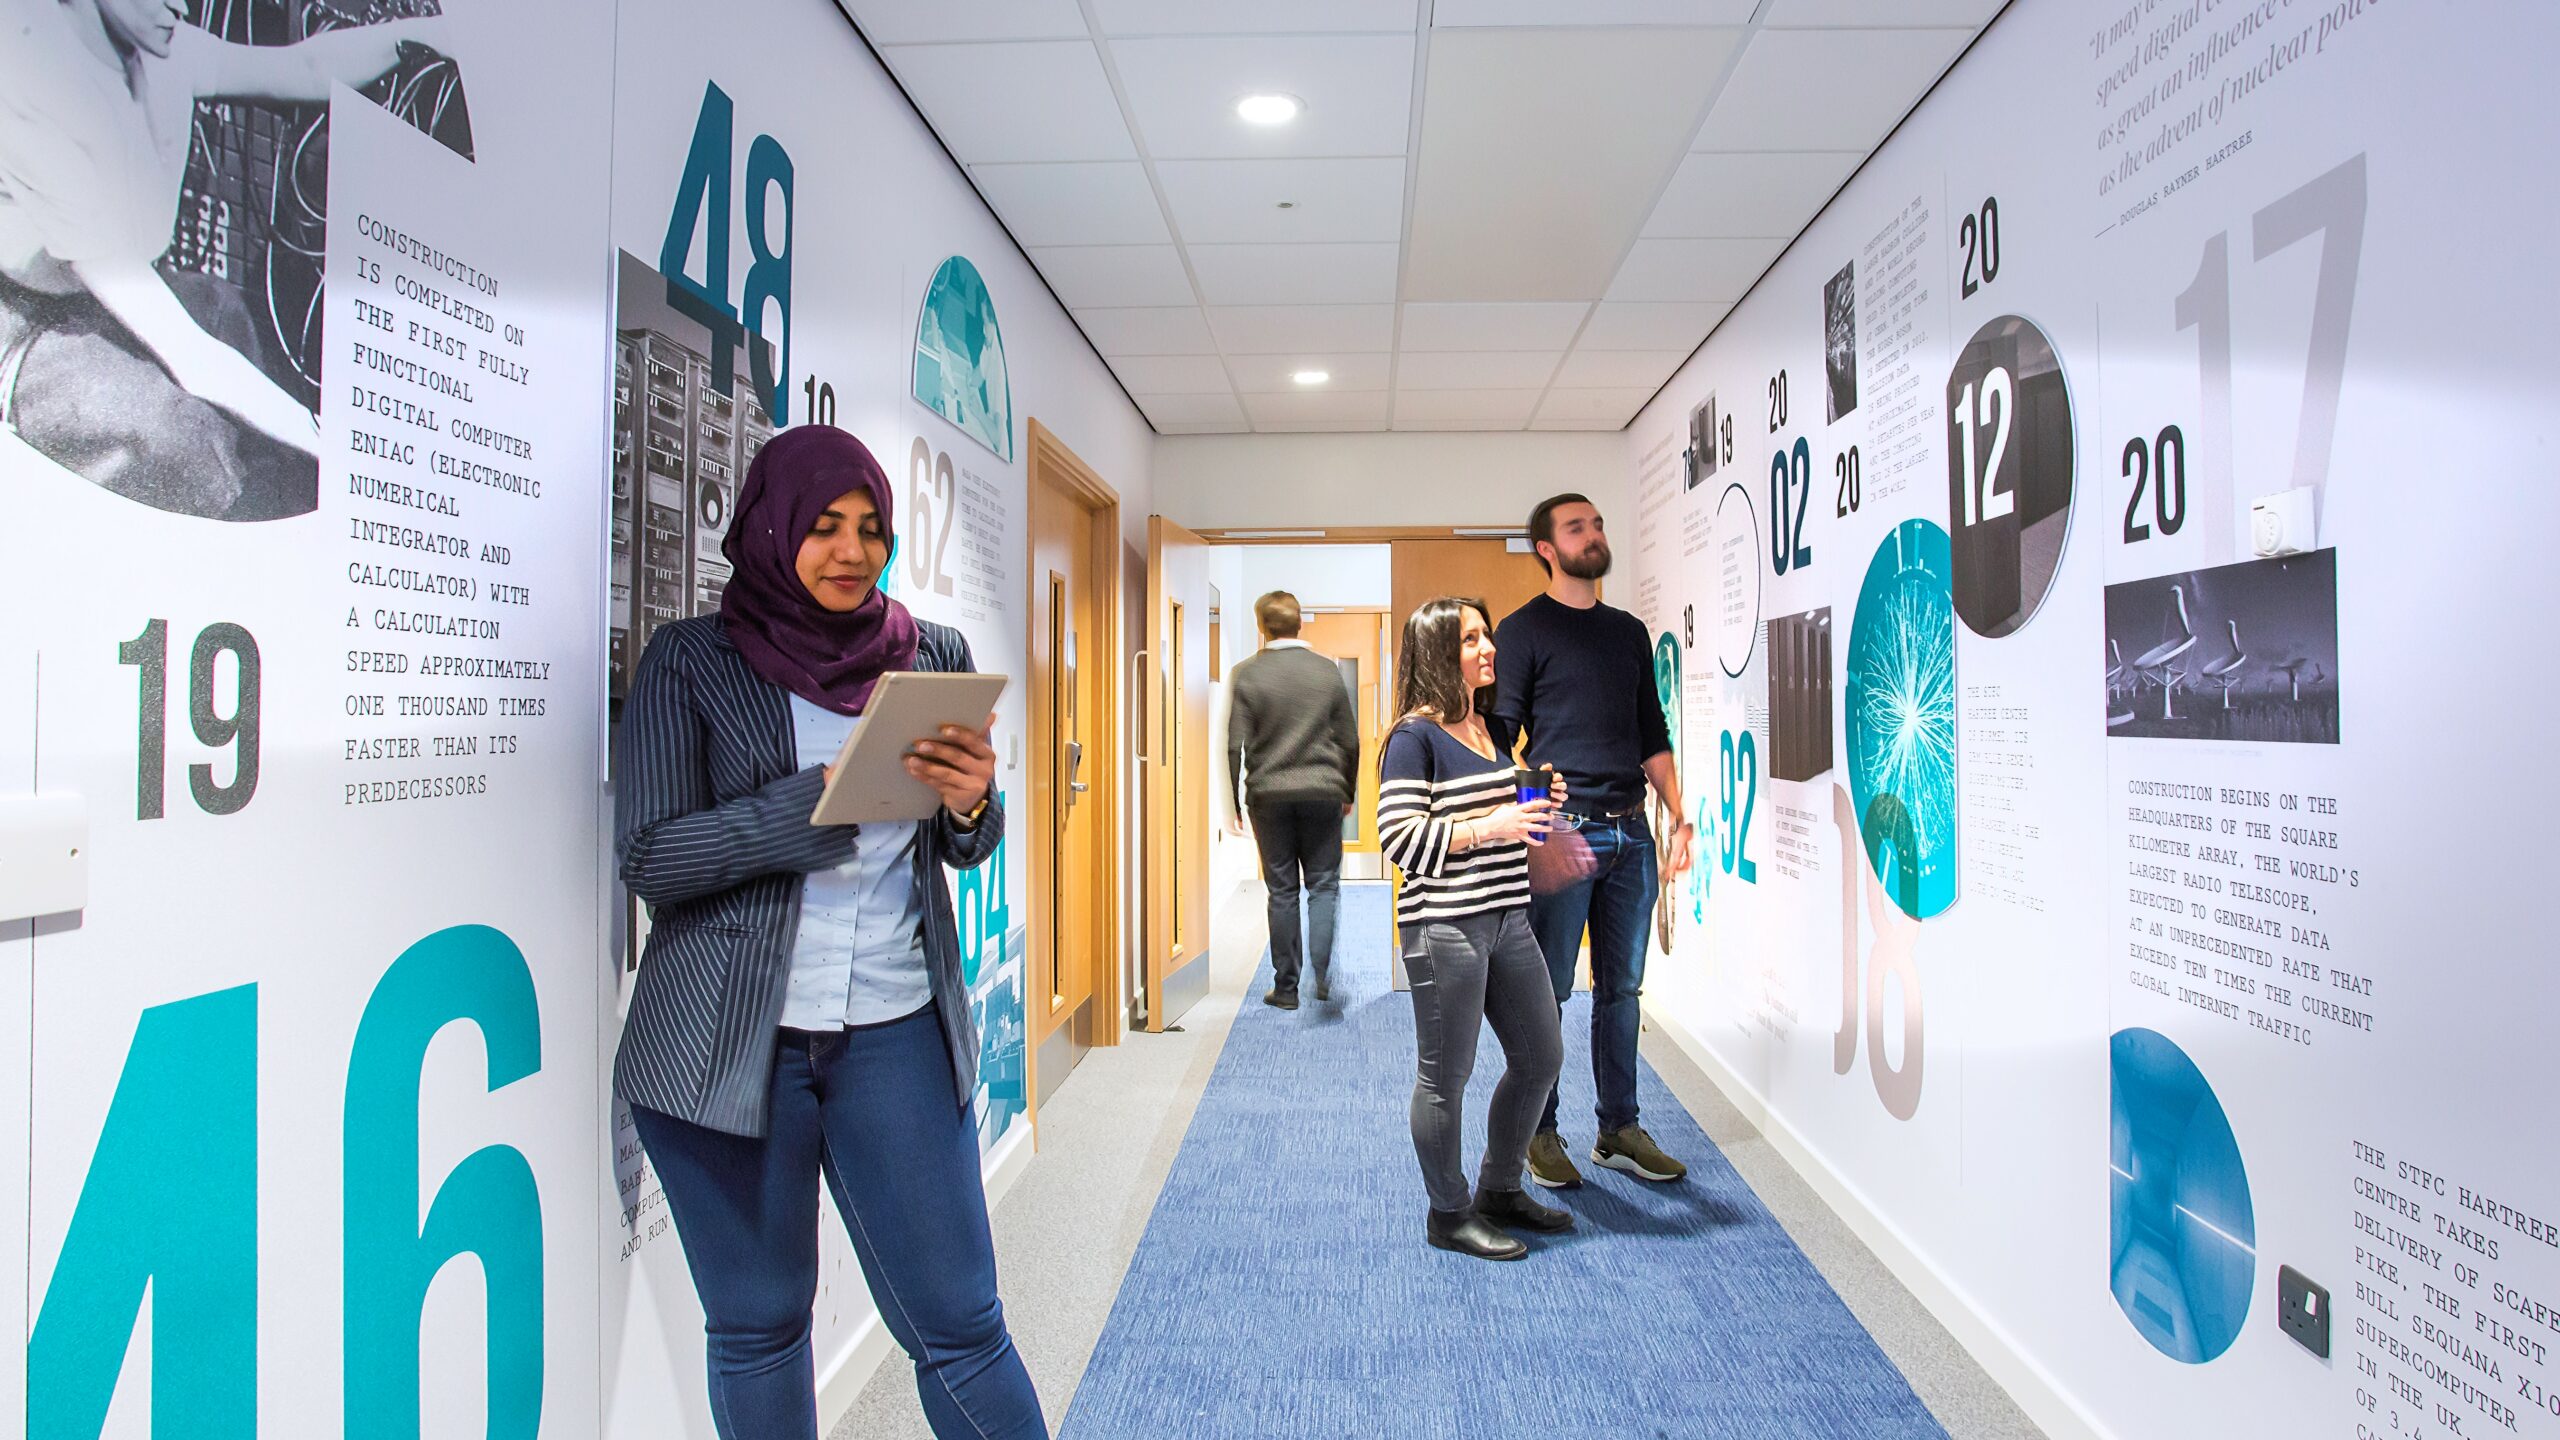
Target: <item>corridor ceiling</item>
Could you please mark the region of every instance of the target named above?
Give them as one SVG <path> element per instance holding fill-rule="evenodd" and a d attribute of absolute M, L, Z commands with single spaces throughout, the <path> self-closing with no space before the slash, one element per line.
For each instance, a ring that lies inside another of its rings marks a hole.
<path fill-rule="evenodd" d="M 839 0 L 1160 434 L 1412 430 L 1615 430 L 1623 427 L 1997 12 L 2005 0 Z M 1290 95 L 1304 103 L 1294 122 L 1256 127 L 1236 113 L 1248 95 Z"/>

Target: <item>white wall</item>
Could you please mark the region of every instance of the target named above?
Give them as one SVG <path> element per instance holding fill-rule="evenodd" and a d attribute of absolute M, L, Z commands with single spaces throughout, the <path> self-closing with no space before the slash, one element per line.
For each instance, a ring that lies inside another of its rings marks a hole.
<path fill-rule="evenodd" d="M 1705 865 L 1674 893 L 1678 939 L 1647 975 L 1647 1010 L 1693 1049 L 2053 1435 L 2560 1435 L 2549 1303 L 2560 1294 L 2560 1169 L 2549 1141 L 2550 1034 L 2560 983 L 2537 947 L 2550 683 L 2512 666 L 2549 628 L 2555 330 L 2549 190 L 2505 182 L 2515 137 L 2550 131 L 2540 59 L 2560 43 L 2560 12 L 2543 0 L 2426 6 L 2016 1 L 1621 438 L 1636 483 L 1634 601 L 1682 672 L 1676 732 Z M 2296 484 L 2317 498 L 2302 556 L 2253 558 L 2251 500 Z M 2287 1269 L 2327 1288 L 2328 1349 L 2316 1354 L 2279 1325 Z M 1683 465 L 1696 407 L 1720 400 L 1716 467 Z"/>
<path fill-rule="evenodd" d="M 1272 545 L 1236 546 L 1242 558 L 1241 575 L 1248 633 L 1253 633 L 1252 605 L 1261 595 L 1284 589 L 1296 597 L 1303 608 L 1385 608 L 1392 599 L 1392 549 L 1385 545 Z"/>
<path fill-rule="evenodd" d="M 1159 508 L 1189 527 L 1521 526 L 1537 502 L 1563 490 L 1588 494 L 1606 511 L 1624 509 L 1633 493 L 1626 483 L 1623 433 L 1382 433 L 1160 437 L 1153 467 Z"/>

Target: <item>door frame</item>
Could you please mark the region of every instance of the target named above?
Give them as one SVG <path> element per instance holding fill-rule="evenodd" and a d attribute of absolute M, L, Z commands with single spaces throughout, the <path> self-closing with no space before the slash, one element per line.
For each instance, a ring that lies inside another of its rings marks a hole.
<path fill-rule="evenodd" d="M 1030 561 L 1032 541 L 1027 517 L 1031 488 L 1047 483 L 1087 511 L 1091 521 L 1088 562 L 1096 591 L 1095 634 L 1086 635 L 1077 663 L 1093 677 L 1096 701 L 1086 716 L 1086 771 L 1090 786 L 1084 803 L 1098 804 L 1095 867 L 1098 897 L 1093 922 L 1092 1044 L 1097 1048 L 1121 1043 L 1126 1003 L 1122 982 L 1123 918 L 1120 904 L 1123 797 L 1120 631 L 1122 601 L 1121 506 L 1118 492 L 1036 417 L 1028 420 L 1023 580 L 1026 657 L 1034 653 L 1031 630 L 1045 578 Z M 1036 1132 L 1040 1047 L 1070 1018 L 1034 1004 L 1033 966 L 1045 920 L 1026 927 L 1025 986 L 1026 1080 Z M 1056 865 L 1054 816 L 1031 817 L 1026 905 L 1050 906 Z M 1045 708 L 1036 702 L 1046 677 L 1034 672 L 1026 695 L 1031 793 L 1043 793 L 1037 777 L 1054 766 L 1057 749 Z M 1061 794 L 1063 777 L 1051 774 L 1047 794 Z"/>

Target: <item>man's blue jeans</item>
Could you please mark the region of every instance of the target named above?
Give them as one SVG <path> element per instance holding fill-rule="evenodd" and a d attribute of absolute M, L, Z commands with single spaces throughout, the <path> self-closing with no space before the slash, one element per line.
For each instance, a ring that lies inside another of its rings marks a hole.
<path fill-rule="evenodd" d="M 946 1041 L 933 1005 L 901 1020 L 829 1033 L 784 1030 L 775 1063 L 767 1135 L 741 1138 L 635 1105 L 633 1119 L 664 1190 L 706 1317 L 711 1411 L 721 1440 L 816 1440 L 811 1324 L 818 1281 L 818 1183 L 822 1172 L 845 1222 L 874 1301 L 892 1337 L 914 1361 L 922 1407 L 937 1437 L 1044 1440 L 1048 1432 L 1032 1385 L 1003 1322 L 973 1119 L 954 1094 Z"/>
<path fill-rule="evenodd" d="M 1638 1117 L 1637 1074 L 1641 987 L 1648 953 L 1648 936 L 1658 895 L 1656 847 L 1646 817 L 1641 813 L 1615 820 L 1589 819 L 1575 832 L 1556 832 L 1546 843 L 1569 843 L 1568 833 L 1588 844 L 1595 867 L 1584 880 L 1532 900 L 1531 923 L 1548 966 L 1560 1008 L 1571 997 L 1582 937 L 1587 924 L 1590 939 L 1592 979 L 1591 1055 L 1597 1095 L 1597 1119 L 1603 1134 L 1636 1123 Z M 1558 1130 L 1558 1098 L 1551 1090 L 1539 1129 L 1543 1133 Z"/>

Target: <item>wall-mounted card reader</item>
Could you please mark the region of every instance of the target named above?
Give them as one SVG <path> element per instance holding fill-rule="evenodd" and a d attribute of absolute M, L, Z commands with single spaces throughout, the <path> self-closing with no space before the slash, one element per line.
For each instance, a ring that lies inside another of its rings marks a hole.
<path fill-rule="evenodd" d="M 2290 1266 L 2281 1266 L 2279 1272 L 2279 1321 L 2281 1330 L 2314 1355 L 2325 1360 L 2331 1355 L 2331 1324 L 2329 1292 Z"/>
<path fill-rule="evenodd" d="M 72 794 L 0 795 L 0 922 L 82 910 L 88 902 L 89 824 L 85 799 Z"/>

